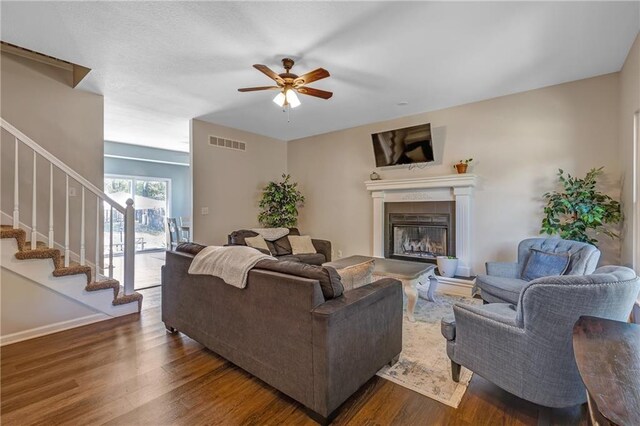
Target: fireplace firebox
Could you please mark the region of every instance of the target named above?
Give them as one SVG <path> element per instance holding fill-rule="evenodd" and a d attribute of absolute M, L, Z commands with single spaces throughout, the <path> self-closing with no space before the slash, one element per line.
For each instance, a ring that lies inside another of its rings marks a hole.
<path fill-rule="evenodd" d="M 393 213 L 388 215 L 388 224 L 386 257 L 407 260 L 426 262 L 435 262 L 437 256 L 453 255 L 453 246 L 451 224 L 451 218 L 449 214 L 439 213 L 429 213 L 411 214 Z"/>

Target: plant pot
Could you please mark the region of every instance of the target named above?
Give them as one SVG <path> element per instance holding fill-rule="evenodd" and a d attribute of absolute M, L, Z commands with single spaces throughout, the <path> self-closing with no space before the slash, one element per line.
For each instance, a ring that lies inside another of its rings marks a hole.
<path fill-rule="evenodd" d="M 436 260 L 437 262 L 438 270 L 441 276 L 450 278 L 455 276 L 458 264 L 458 259 L 456 258 L 451 259 L 446 256 L 437 256 Z"/>
<path fill-rule="evenodd" d="M 467 172 L 468 164 L 463 163 L 459 163 L 454 166 L 456 169 L 458 174 L 463 174 Z"/>

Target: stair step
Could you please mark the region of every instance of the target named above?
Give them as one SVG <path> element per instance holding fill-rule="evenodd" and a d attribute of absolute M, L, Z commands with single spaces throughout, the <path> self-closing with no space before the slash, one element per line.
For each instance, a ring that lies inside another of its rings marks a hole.
<path fill-rule="evenodd" d="M 126 304 L 138 301 L 138 310 L 140 312 L 143 298 L 143 295 L 137 292 L 127 295 L 124 294 L 124 290 L 123 286 L 120 286 L 120 291 L 117 297 L 113 301 L 112 303 L 114 306 Z"/>
<path fill-rule="evenodd" d="M 18 250 L 22 250 L 25 248 L 26 234 L 24 230 L 18 228 L 14 228 L 9 225 L 2 225 L 0 228 L 0 238 L 15 238 L 17 242 L 18 246 Z"/>
<path fill-rule="evenodd" d="M 36 241 L 36 248 L 49 248 L 47 243 L 42 241 Z M 25 244 L 25 249 L 30 250 L 31 248 L 31 241 L 26 241 Z"/>
<path fill-rule="evenodd" d="M 50 258 L 54 260 L 54 265 L 60 257 L 60 251 L 57 249 L 50 249 L 47 247 L 38 247 L 35 249 L 30 249 L 30 245 L 25 245 L 25 248 L 17 252 L 15 255 L 16 258 L 21 260 L 30 259 L 43 259 Z"/>
<path fill-rule="evenodd" d="M 90 282 L 85 288 L 86 291 L 97 291 L 101 290 L 112 289 L 114 294 L 114 299 L 117 298 L 120 291 L 120 286 L 119 281 L 111 279 L 105 279 L 107 280 L 96 281 Z"/>
<path fill-rule="evenodd" d="M 92 269 L 88 266 L 82 266 L 75 262 L 70 262 L 69 267 L 63 267 L 65 266 L 55 268 L 53 272 L 53 276 L 57 277 L 74 275 L 85 274 L 87 277 L 87 283 L 90 283 L 92 280 Z M 64 263 L 60 262 L 60 266 Z"/>

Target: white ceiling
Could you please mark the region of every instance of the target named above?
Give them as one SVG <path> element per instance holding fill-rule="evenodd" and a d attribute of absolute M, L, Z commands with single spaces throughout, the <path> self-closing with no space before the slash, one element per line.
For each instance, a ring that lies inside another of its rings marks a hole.
<path fill-rule="evenodd" d="M 1 39 L 94 69 L 79 87 L 105 96 L 105 138 L 109 140 L 184 150 L 188 150 L 189 119 L 196 118 L 285 140 L 312 135 L 608 73 L 619 71 L 640 26 L 640 2 L 498 2 L 494 3 L 390 2 L 155 2 L 1 2 Z M 269 85 L 271 80 L 250 66 L 260 62 L 281 73 L 280 59 L 286 55 L 297 60 L 293 71 L 299 74 L 324 66 L 333 76 L 309 85 L 334 92 L 333 98 L 327 101 L 300 95 L 302 106 L 292 111 L 290 121 L 271 100 L 275 92 L 238 93 L 238 87 Z"/>

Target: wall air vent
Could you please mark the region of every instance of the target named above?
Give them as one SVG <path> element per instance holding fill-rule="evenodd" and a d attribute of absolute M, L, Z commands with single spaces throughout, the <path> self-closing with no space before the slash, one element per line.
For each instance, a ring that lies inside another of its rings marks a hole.
<path fill-rule="evenodd" d="M 231 149 L 239 151 L 246 151 L 246 143 L 228 139 L 218 137 L 209 135 L 209 145 L 212 146 L 224 148 Z"/>

